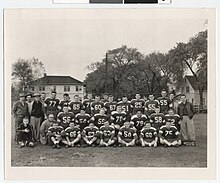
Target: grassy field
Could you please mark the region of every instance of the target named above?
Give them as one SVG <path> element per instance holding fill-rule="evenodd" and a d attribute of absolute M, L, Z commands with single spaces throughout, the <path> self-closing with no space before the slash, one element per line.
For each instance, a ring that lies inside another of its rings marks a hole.
<path fill-rule="evenodd" d="M 155 148 L 131 147 L 111 147 L 101 148 L 97 147 L 75 148 L 67 148 L 63 147 L 60 149 L 53 149 L 49 146 L 45 146 L 38 144 L 33 148 L 26 147 L 21 149 L 12 141 L 12 155 L 11 166 L 35 166 L 42 167 L 40 166 L 61 167 L 207 167 L 207 114 L 200 114 L 196 115 L 194 119 L 196 131 L 197 145 L 196 147 L 190 147 L 182 146 L 178 148 L 169 148 L 159 147 Z"/>

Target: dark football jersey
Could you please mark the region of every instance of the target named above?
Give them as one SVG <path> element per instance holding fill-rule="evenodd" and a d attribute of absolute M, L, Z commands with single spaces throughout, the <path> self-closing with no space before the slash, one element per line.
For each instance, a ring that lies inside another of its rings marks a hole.
<path fill-rule="evenodd" d="M 110 101 L 107 99 L 101 99 L 101 102 L 105 103 Z"/>
<path fill-rule="evenodd" d="M 65 136 L 69 137 L 70 140 L 74 139 L 78 138 L 77 137 L 80 133 L 80 128 L 75 126 L 75 127 L 72 128 L 68 127 L 65 129 Z"/>
<path fill-rule="evenodd" d="M 143 114 L 144 110 L 144 105 L 145 101 L 142 99 L 132 99 L 131 101 L 131 105 L 133 109 L 133 114 L 134 114 L 138 111 L 140 110 Z"/>
<path fill-rule="evenodd" d="M 49 135 L 51 136 L 55 136 L 55 134 L 58 135 L 62 135 L 64 131 L 64 130 L 62 126 L 59 126 L 55 128 L 52 126 L 53 127 L 49 127 L 48 132 Z"/>
<path fill-rule="evenodd" d="M 75 115 L 79 113 L 81 109 L 83 109 L 84 106 L 83 105 L 81 102 L 76 102 L 72 101 L 72 103 L 71 101 L 69 105 L 71 109 L 71 112 Z"/>
<path fill-rule="evenodd" d="M 138 115 L 133 115 L 131 118 L 131 123 L 132 121 L 134 123 L 134 127 L 138 130 L 136 131 L 140 131 L 143 127 L 147 121 L 149 121 L 148 117 L 146 115 L 142 115 L 141 117 L 136 116 Z"/>
<path fill-rule="evenodd" d="M 91 114 L 91 103 L 95 101 L 92 99 L 85 99 L 83 102 L 83 103 L 86 113 Z"/>
<path fill-rule="evenodd" d="M 93 115 L 99 113 L 100 109 L 104 107 L 104 103 L 102 102 L 92 102 L 91 105 L 91 110 Z"/>
<path fill-rule="evenodd" d="M 157 100 L 153 100 L 153 101 L 148 100 L 147 102 L 146 100 L 145 106 L 145 110 L 147 115 L 150 116 L 151 114 L 155 113 L 155 108 L 159 106 L 159 102 Z"/>
<path fill-rule="evenodd" d="M 109 121 L 109 117 L 107 115 L 95 114 L 91 119 L 94 123 L 95 126 L 99 128 L 102 126 L 103 126 L 103 125 L 105 121 Z"/>
<path fill-rule="evenodd" d="M 152 115 L 151 113 L 150 120 L 151 124 L 152 122 L 152 127 L 154 127 L 158 130 L 161 126 L 165 124 L 165 115 L 162 113 L 160 113 L 156 114 L 158 113 L 153 113 Z"/>
<path fill-rule="evenodd" d="M 133 139 L 136 135 L 137 137 L 136 130 L 135 128 L 129 128 L 131 127 L 127 128 L 124 126 L 122 126 L 119 131 L 118 135 L 122 138 L 129 139 Z"/>
<path fill-rule="evenodd" d="M 127 120 L 127 114 L 123 111 L 120 113 L 116 112 L 118 111 L 113 111 L 111 114 L 111 122 L 115 124 L 113 125 L 116 125 L 123 126 L 125 121 Z"/>
<path fill-rule="evenodd" d="M 89 120 L 90 122 L 91 116 L 89 114 L 81 115 L 79 112 L 75 117 L 75 121 L 76 125 L 79 125 L 80 130 L 82 130 L 89 125 Z"/>
<path fill-rule="evenodd" d="M 69 100 L 65 101 L 67 100 L 62 100 L 61 102 L 60 100 L 59 107 L 61 111 L 63 110 L 63 106 L 68 106 L 69 108 L 69 103 L 72 101 Z"/>
<path fill-rule="evenodd" d="M 157 131 L 154 127 L 150 127 L 150 129 L 143 129 L 145 128 L 142 129 L 140 134 L 140 138 L 143 138 L 145 140 L 154 140 L 157 135 Z"/>
<path fill-rule="evenodd" d="M 169 108 L 169 99 L 166 97 L 160 97 L 156 100 L 158 100 L 160 107 L 160 112 L 163 113 L 167 113 Z"/>
<path fill-rule="evenodd" d="M 168 128 L 164 125 L 163 127 L 162 125 L 159 131 L 159 132 L 162 136 L 163 137 L 166 139 L 173 139 L 178 138 L 176 137 L 180 134 L 179 133 L 176 127 L 174 126 L 170 126 L 172 127 Z"/>
<path fill-rule="evenodd" d="M 127 116 L 128 114 L 129 116 L 132 111 L 131 101 L 130 103 L 130 101 L 124 102 L 120 101 L 120 103 L 119 101 L 117 105 L 122 107 L 122 109 L 125 113 L 126 111 Z"/>
<path fill-rule="evenodd" d="M 114 102 L 108 102 L 104 103 L 104 106 L 107 110 L 107 114 L 110 115 L 112 111 L 115 111 L 116 110 L 117 102 L 113 101 Z"/>
<path fill-rule="evenodd" d="M 179 122 L 180 120 L 180 116 L 177 114 L 172 115 L 174 116 L 170 116 L 168 113 L 165 117 L 166 121 L 172 122 L 171 123 L 171 125 L 177 127 L 178 131 L 180 130 L 180 126 Z"/>
<path fill-rule="evenodd" d="M 114 137 L 115 131 L 114 127 L 110 125 L 109 127 L 101 126 L 100 128 L 100 132 L 103 139 L 106 138 L 113 138 Z"/>
<path fill-rule="evenodd" d="M 57 106 L 58 107 L 60 101 L 58 100 L 60 99 L 55 99 L 47 98 L 45 101 L 46 106 L 45 104 L 45 106 L 47 111 L 57 111 L 58 110 Z"/>
<path fill-rule="evenodd" d="M 87 127 L 85 127 L 82 133 L 83 136 L 88 138 L 89 139 L 93 139 L 91 138 L 96 137 L 97 134 L 99 129 L 95 126 L 93 128 Z"/>
<path fill-rule="evenodd" d="M 57 119 L 60 124 L 60 127 L 61 125 L 64 129 L 70 126 L 69 125 L 70 121 L 73 121 L 74 117 L 74 114 L 71 112 L 66 113 L 62 112 L 60 112 L 57 117 Z"/>

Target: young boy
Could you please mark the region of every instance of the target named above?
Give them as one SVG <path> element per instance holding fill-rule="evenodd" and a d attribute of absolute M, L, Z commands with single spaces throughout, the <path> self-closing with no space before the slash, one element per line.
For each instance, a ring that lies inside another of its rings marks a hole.
<path fill-rule="evenodd" d="M 69 128 L 68 126 L 65 130 L 65 135 L 63 139 L 62 138 L 62 143 L 66 145 L 65 147 L 68 147 L 66 148 L 71 147 L 78 146 L 79 148 L 80 144 L 79 143 L 81 138 L 80 129 L 79 127 L 75 126 L 73 121 L 72 120 L 69 124 Z"/>
<path fill-rule="evenodd" d="M 125 121 L 124 126 L 121 127 L 118 134 L 118 138 L 119 146 L 134 146 L 136 143 L 137 138 L 136 129 L 134 127 L 130 127 L 130 122 L 126 122 Z"/>
<path fill-rule="evenodd" d="M 170 121 L 166 121 L 166 125 L 162 126 L 159 131 L 160 135 L 160 143 L 164 145 L 165 146 L 170 146 L 168 147 L 172 146 L 179 147 L 177 146 L 181 145 L 181 141 L 179 135 L 179 133 L 176 127 L 171 125 L 171 122 Z"/>
<path fill-rule="evenodd" d="M 86 145 L 91 146 L 95 146 L 95 145 L 97 138 L 98 132 L 98 128 L 94 125 L 95 124 L 91 122 L 90 121 L 89 126 L 85 127 L 83 131 L 82 132 L 83 141 L 81 142 L 83 147 L 88 146 Z"/>
<path fill-rule="evenodd" d="M 153 147 L 151 146 L 156 147 L 157 147 L 157 143 L 158 139 L 157 134 L 157 130 L 153 127 L 151 127 L 151 123 L 150 122 L 146 122 L 146 123 L 142 130 L 141 129 L 140 138 L 141 144 L 144 148 L 146 146 Z"/>
<path fill-rule="evenodd" d="M 24 147 L 26 145 L 30 147 L 33 147 L 34 146 L 33 139 L 33 129 L 31 124 L 29 124 L 29 118 L 24 116 L 23 121 L 19 126 L 16 131 L 17 139 L 19 143 L 20 148 Z"/>
<path fill-rule="evenodd" d="M 109 122 L 107 121 L 105 121 L 103 126 L 100 127 L 100 135 L 101 133 L 100 140 L 100 146 L 106 147 L 110 146 L 114 144 L 117 138 L 115 136 L 115 130 L 113 126 L 110 126 Z"/>
<path fill-rule="evenodd" d="M 57 121 L 53 122 L 52 128 L 51 126 L 48 130 L 48 135 L 52 142 L 53 146 L 51 147 L 56 148 L 58 148 L 59 150 L 60 146 L 61 145 L 59 145 L 62 138 L 63 135 L 64 137 L 64 131 L 62 126 L 59 126 L 59 124 Z"/>

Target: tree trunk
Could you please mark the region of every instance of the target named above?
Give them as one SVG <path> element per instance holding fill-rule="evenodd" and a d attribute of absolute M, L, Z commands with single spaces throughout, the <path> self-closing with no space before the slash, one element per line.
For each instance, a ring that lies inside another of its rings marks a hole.
<path fill-rule="evenodd" d="M 200 104 L 200 108 L 203 108 L 204 107 L 203 100 L 203 89 L 200 89 L 199 92 Z"/>

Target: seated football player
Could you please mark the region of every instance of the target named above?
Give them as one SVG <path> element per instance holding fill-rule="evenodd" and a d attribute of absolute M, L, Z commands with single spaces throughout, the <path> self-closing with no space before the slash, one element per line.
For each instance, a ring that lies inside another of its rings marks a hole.
<path fill-rule="evenodd" d="M 53 147 L 54 148 L 58 148 L 59 150 L 60 146 L 61 145 L 59 145 L 62 139 L 62 137 L 64 134 L 64 130 L 62 126 L 59 126 L 59 124 L 56 120 L 54 123 L 53 121 L 53 125 L 48 129 L 48 135 L 51 140 Z"/>
<path fill-rule="evenodd" d="M 137 135 L 136 130 L 135 128 L 130 126 L 130 122 L 128 121 L 123 124 L 125 125 L 121 127 L 118 134 L 118 138 L 119 146 L 135 146 L 137 139 Z"/>
<path fill-rule="evenodd" d="M 71 121 L 69 124 L 69 128 L 68 126 L 65 130 L 65 135 L 62 139 L 62 143 L 66 145 L 65 147 L 72 147 L 76 146 L 78 147 L 80 146 L 80 142 L 81 136 L 80 129 L 79 127 L 74 125 L 74 121 Z"/>
<path fill-rule="evenodd" d="M 139 137 L 141 129 L 143 128 L 146 122 L 147 120 L 148 122 L 148 117 L 146 115 L 142 114 L 142 113 L 141 111 L 137 111 L 135 116 L 134 114 L 131 118 L 131 126 L 134 126 L 136 128 L 137 132 L 137 136 Z"/>
<path fill-rule="evenodd" d="M 100 131 L 99 131 L 101 135 L 100 138 L 100 146 L 104 146 L 105 147 L 113 145 L 117 139 L 115 136 L 115 131 L 114 127 L 110 125 L 108 121 L 105 121 L 103 126 L 101 128 L 100 126 Z"/>
<path fill-rule="evenodd" d="M 91 116 L 85 112 L 85 109 L 81 109 L 80 112 L 81 113 L 78 113 L 75 117 L 75 124 L 79 126 L 77 127 L 79 127 L 81 131 L 90 124 L 89 123 L 89 122 L 91 118 Z"/>
<path fill-rule="evenodd" d="M 160 143 L 163 144 L 165 146 L 170 146 L 168 147 L 173 146 L 177 147 L 182 144 L 181 143 L 181 142 L 178 130 L 177 129 L 175 126 L 172 126 L 170 121 L 166 121 L 166 125 L 161 126 L 160 131 L 159 129 Z"/>
<path fill-rule="evenodd" d="M 90 122 L 89 125 L 90 126 L 85 127 L 83 131 L 82 132 L 82 140 L 81 142 L 83 147 L 88 146 L 95 146 L 96 144 L 98 134 L 99 130 L 94 124 L 95 123 Z"/>
<path fill-rule="evenodd" d="M 60 112 L 57 117 L 57 121 L 59 122 L 59 126 L 62 126 L 65 130 L 68 126 L 69 128 L 69 122 L 73 120 L 74 118 L 74 114 L 71 112 L 69 112 L 69 109 L 67 105 L 64 105 L 63 108 L 63 112 Z"/>
<path fill-rule="evenodd" d="M 29 124 L 29 118 L 24 116 L 23 121 L 18 127 L 16 130 L 17 139 L 19 143 L 19 147 L 21 148 L 25 146 L 33 147 L 34 146 L 33 139 L 33 128 L 31 124 Z"/>
<path fill-rule="evenodd" d="M 145 126 L 142 129 L 140 135 L 140 140 L 141 144 L 143 147 L 147 146 L 152 147 L 157 147 L 158 136 L 157 135 L 157 130 L 153 127 L 151 127 L 151 123 L 150 122 L 146 122 Z"/>
<path fill-rule="evenodd" d="M 177 114 L 175 114 L 173 109 L 169 109 L 168 112 L 168 113 L 169 114 L 165 115 L 166 121 L 170 121 L 172 126 L 175 126 L 180 133 L 180 116 Z"/>

